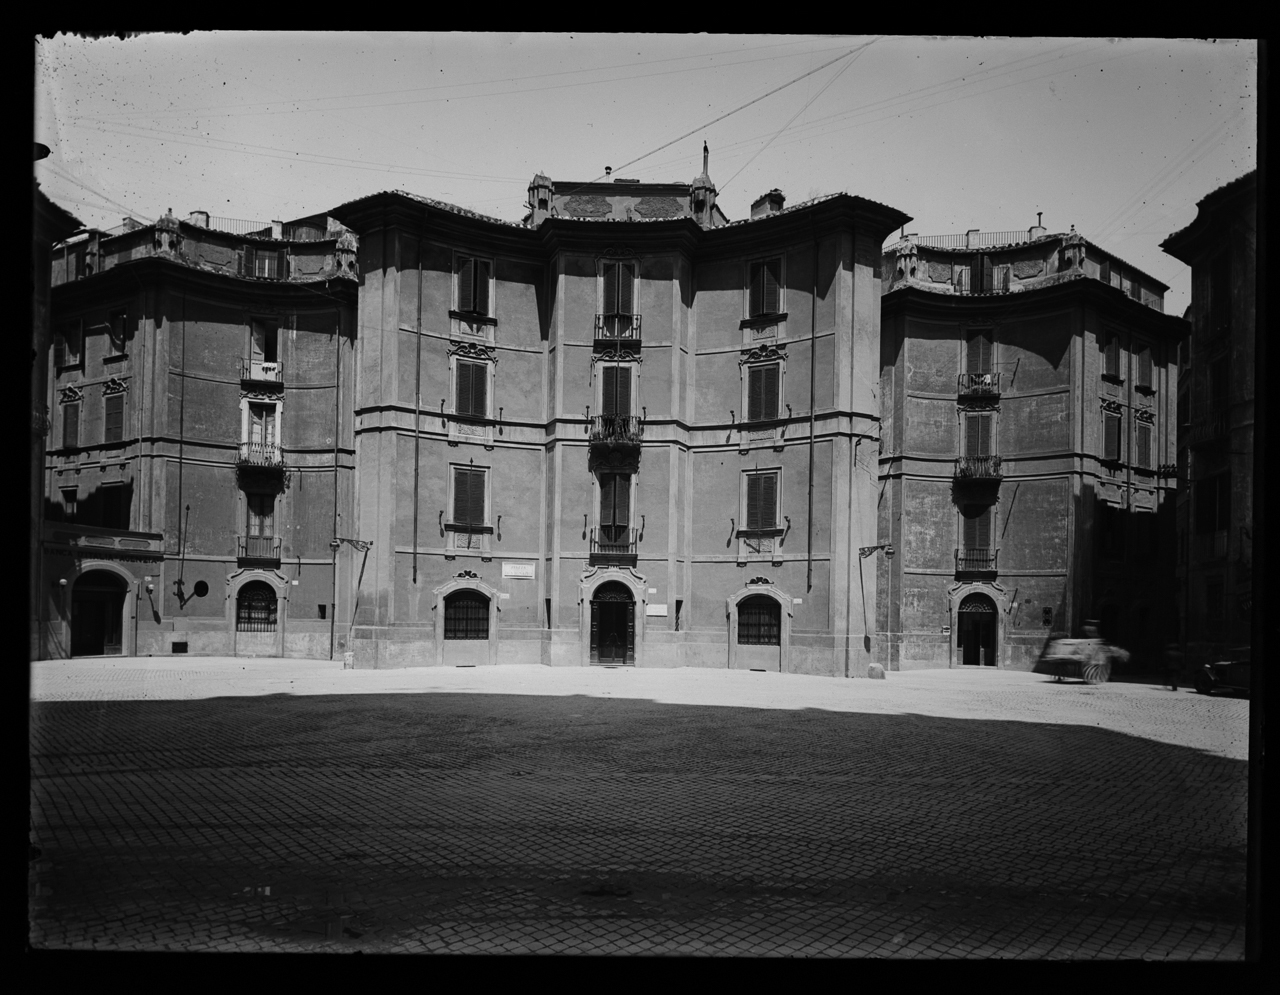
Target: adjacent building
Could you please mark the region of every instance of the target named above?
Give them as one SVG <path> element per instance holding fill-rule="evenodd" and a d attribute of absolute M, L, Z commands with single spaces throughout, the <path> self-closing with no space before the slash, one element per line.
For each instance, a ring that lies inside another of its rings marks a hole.
<path fill-rule="evenodd" d="M 326 657 L 335 638 L 334 606 L 352 593 L 341 586 L 334 540 L 351 522 L 354 454 L 352 434 L 356 238 L 323 216 L 286 223 L 238 222 L 196 212 L 183 220 L 168 214 L 149 225 L 130 219 L 114 230 L 85 232 L 55 248 L 51 262 L 53 346 L 45 353 L 50 430 L 41 470 L 44 516 L 37 594 L 40 657 L 106 654 L 221 654 Z"/>
<path fill-rule="evenodd" d="M 1051 234 L 1038 223 L 1026 231 L 927 237 L 906 235 L 885 249 L 881 333 L 879 532 L 897 555 L 878 559 L 877 628 L 883 631 L 887 670 L 926 667 L 1031 667 L 1050 634 L 1079 636 L 1086 619 L 1099 619 L 1103 635 L 1130 650 L 1135 668 L 1152 664 L 1176 619 L 1174 516 L 1178 345 L 1187 332 L 1184 320 L 1163 314 L 1164 284 L 1074 233 Z"/>
<path fill-rule="evenodd" d="M 857 551 L 876 540 L 881 245 L 908 217 L 891 208 L 844 193 L 789 207 L 777 189 L 756 200 L 751 218 L 731 223 L 718 209 L 705 158 L 703 172 L 690 183 L 531 181 L 524 224 L 507 223 L 412 194 L 388 191 L 345 204 L 331 213 L 360 237 L 357 375 L 354 403 L 357 538 L 371 544 L 359 567 L 351 650 L 358 667 L 519 662 L 561 665 L 710 666 L 861 676 L 879 654 L 874 623 L 876 576 Z"/>
<path fill-rule="evenodd" d="M 1250 644 L 1252 622 L 1256 302 L 1257 174 L 1252 171 L 1200 200 L 1196 220 L 1161 243 L 1164 251 L 1192 267 L 1191 335 L 1178 372 L 1178 459 L 1181 483 L 1178 502 L 1178 578 L 1181 595 L 1181 633 L 1188 665 L 1224 658 Z"/>

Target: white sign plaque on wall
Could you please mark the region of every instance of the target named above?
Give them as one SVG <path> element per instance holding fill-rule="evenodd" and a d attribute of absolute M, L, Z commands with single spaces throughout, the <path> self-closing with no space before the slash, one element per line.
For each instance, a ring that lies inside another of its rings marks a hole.
<path fill-rule="evenodd" d="M 502 577 L 505 579 L 534 579 L 535 575 L 535 563 L 509 562 L 504 561 L 502 565 Z"/>
<path fill-rule="evenodd" d="M 668 604 L 646 604 L 646 616 L 653 616 L 666 617 L 668 614 Z"/>

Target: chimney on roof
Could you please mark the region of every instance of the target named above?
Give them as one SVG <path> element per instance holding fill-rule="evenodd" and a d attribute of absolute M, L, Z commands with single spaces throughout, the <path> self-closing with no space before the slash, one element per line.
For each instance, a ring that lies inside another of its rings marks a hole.
<path fill-rule="evenodd" d="M 198 227 L 209 228 L 209 220 L 210 214 L 206 211 L 194 211 L 189 213 L 188 223 Z"/>
<path fill-rule="evenodd" d="M 702 174 L 709 177 L 709 148 L 706 142 L 704 140 L 703 155 L 703 167 Z"/>
<path fill-rule="evenodd" d="M 1046 234 L 1046 230 L 1041 224 L 1043 212 L 1037 212 L 1037 222 L 1035 226 L 1031 227 L 1028 231 L 1029 238 L 1033 240 Z"/>
<path fill-rule="evenodd" d="M 272 237 L 274 239 L 283 239 L 283 221 L 273 219 L 271 223 Z"/>
<path fill-rule="evenodd" d="M 775 187 L 752 202 L 750 216 L 753 220 L 757 218 L 780 213 L 785 203 L 785 195 Z"/>
<path fill-rule="evenodd" d="M 611 166 L 605 166 L 605 176 L 608 177 L 612 174 L 612 170 Z"/>

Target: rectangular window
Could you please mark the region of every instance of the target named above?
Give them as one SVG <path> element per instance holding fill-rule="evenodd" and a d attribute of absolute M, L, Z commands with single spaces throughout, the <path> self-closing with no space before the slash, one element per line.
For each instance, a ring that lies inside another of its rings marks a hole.
<path fill-rule="evenodd" d="M 273 445 L 277 444 L 276 413 L 276 407 L 272 404 L 258 404 L 250 403 L 249 408 L 249 442 L 265 445 Z"/>
<path fill-rule="evenodd" d="M 1231 273 L 1229 252 L 1224 251 L 1214 258 L 1210 264 L 1209 283 L 1209 334 L 1228 334 L 1231 329 Z"/>
<path fill-rule="evenodd" d="M 966 293 L 970 291 L 970 282 L 969 277 L 970 267 L 966 264 L 957 263 L 953 263 L 953 288 L 956 293 Z"/>
<path fill-rule="evenodd" d="M 779 393 L 781 364 L 776 363 L 767 365 L 748 367 L 748 378 L 747 421 L 772 420 L 778 418 L 779 404 Z"/>
<path fill-rule="evenodd" d="M 747 475 L 747 483 L 745 528 L 750 531 L 776 529 L 778 516 L 778 471 L 765 473 L 753 473 Z"/>
<path fill-rule="evenodd" d="M 104 486 L 101 490 L 102 525 L 107 528 L 126 530 L 129 525 L 129 508 L 126 499 L 126 491 L 124 485 L 117 484 Z"/>
<path fill-rule="evenodd" d="M 971 457 L 992 455 L 992 433 L 994 416 L 988 413 L 968 413 L 965 417 L 965 455 Z"/>
<path fill-rule="evenodd" d="M 605 527 L 625 527 L 629 525 L 630 517 L 631 475 L 627 474 L 601 473 L 599 477 L 600 487 L 600 524 Z"/>
<path fill-rule="evenodd" d="M 55 365 L 59 368 L 73 368 L 81 365 L 82 351 L 82 325 L 80 321 L 72 321 L 64 324 L 61 328 L 55 342 Z"/>
<path fill-rule="evenodd" d="M 963 522 L 963 546 L 966 551 L 990 549 L 991 545 L 993 509 L 990 505 L 967 504 L 962 510 Z"/>
<path fill-rule="evenodd" d="M 749 269 L 749 317 L 779 313 L 781 306 L 781 275 L 782 261 L 780 257 L 751 262 Z"/>
<path fill-rule="evenodd" d="M 1120 363 L 1120 337 L 1113 333 L 1104 333 L 1103 356 L 1103 375 L 1117 379 L 1121 378 Z"/>
<path fill-rule="evenodd" d="M 454 484 L 453 523 L 457 525 L 480 526 L 485 525 L 486 511 L 486 470 L 467 467 L 454 467 Z"/>
<path fill-rule="evenodd" d="M 70 488 L 61 490 L 64 509 L 65 520 L 71 522 L 75 521 L 77 516 L 77 489 Z"/>
<path fill-rule="evenodd" d="M 1230 473 L 1223 473 L 1195 482 L 1193 496 L 1194 500 L 1195 532 L 1200 535 L 1229 529 L 1231 496 L 1230 491 Z"/>
<path fill-rule="evenodd" d="M 1152 426 L 1145 423 L 1138 423 L 1136 427 L 1136 456 L 1135 465 L 1142 468 L 1152 469 L 1151 453 L 1152 443 Z"/>
<path fill-rule="evenodd" d="M 1109 285 L 1111 282 L 1111 264 L 1107 259 L 1099 262 L 1099 280 L 1104 283 Z"/>
<path fill-rule="evenodd" d="M 487 393 L 489 373 L 488 364 L 457 360 L 456 367 L 455 414 L 467 417 L 488 418 L 488 398 Z"/>
<path fill-rule="evenodd" d="M 1152 351 L 1150 345 L 1142 344 L 1138 346 L 1135 361 L 1136 368 L 1135 375 L 1135 385 L 1138 390 L 1150 392 L 1153 388 L 1153 368 Z"/>
<path fill-rule="evenodd" d="M 455 262 L 455 271 L 457 294 L 457 311 L 488 316 L 490 312 L 490 284 L 491 264 L 489 260 L 470 256 L 458 255 Z"/>
<path fill-rule="evenodd" d="M 79 422 L 80 404 L 76 402 L 63 405 L 63 437 L 62 444 L 64 448 L 77 448 L 79 444 Z"/>
<path fill-rule="evenodd" d="M 632 414 L 632 397 L 631 368 L 627 366 L 604 366 L 602 373 L 602 415 L 626 416 Z"/>
<path fill-rule="evenodd" d="M 274 322 L 254 319 L 251 325 L 251 358 L 256 363 L 274 363 L 278 361 L 278 325 Z"/>
<path fill-rule="evenodd" d="M 635 266 L 629 263 L 608 262 L 603 264 L 603 279 L 602 310 L 605 315 L 632 315 L 634 310 L 633 303 L 635 272 Z"/>
<path fill-rule="evenodd" d="M 246 534 L 252 537 L 274 537 L 274 515 L 275 497 L 272 493 L 250 492 L 246 494 Z"/>
<path fill-rule="evenodd" d="M 1107 413 L 1103 417 L 1104 438 L 1103 459 L 1110 461 L 1121 461 L 1121 416 L 1117 414 Z"/>
<path fill-rule="evenodd" d="M 269 279 L 285 279 L 287 275 L 287 255 L 285 250 L 275 250 L 246 246 L 244 253 L 244 273 L 255 277 Z"/>
<path fill-rule="evenodd" d="M 966 352 L 966 373 L 992 373 L 993 350 L 992 345 L 992 334 L 989 328 L 972 332 L 968 340 Z"/>
<path fill-rule="evenodd" d="M 124 356 L 126 347 L 127 325 L 127 314 L 123 311 L 112 312 L 109 318 L 109 325 L 108 334 L 110 345 L 110 356 Z"/>
<path fill-rule="evenodd" d="M 104 402 L 104 443 L 120 442 L 123 438 L 124 410 L 125 394 L 115 394 L 105 397 Z"/>
<path fill-rule="evenodd" d="M 681 627 L 681 617 L 683 605 L 683 599 L 676 599 L 675 604 L 674 627 L 674 631 L 680 631 Z"/>

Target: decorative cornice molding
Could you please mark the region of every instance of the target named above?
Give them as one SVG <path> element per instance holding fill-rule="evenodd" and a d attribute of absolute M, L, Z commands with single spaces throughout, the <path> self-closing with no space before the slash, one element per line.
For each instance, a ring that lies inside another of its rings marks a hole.
<path fill-rule="evenodd" d="M 273 401 L 283 405 L 284 395 L 282 384 L 275 387 L 261 386 L 241 388 L 240 395 L 242 399 L 264 400 Z"/>
<path fill-rule="evenodd" d="M 1146 423 L 1153 423 L 1155 418 L 1154 410 L 1143 408 L 1135 410 L 1135 418 L 1139 421 Z"/>
<path fill-rule="evenodd" d="M 639 363 L 643 360 L 637 344 L 635 351 L 613 348 L 597 353 L 593 353 L 591 359 L 592 363 L 607 362 L 618 362 Z"/>
<path fill-rule="evenodd" d="M 1123 412 L 1123 406 L 1121 402 L 1110 399 L 1101 399 L 1101 407 L 1103 411 L 1111 413 L 1120 414 Z"/>
<path fill-rule="evenodd" d="M 599 253 L 599 258 L 620 259 L 630 259 L 637 258 L 638 255 L 632 247 L 627 245 L 612 245 L 602 249 Z"/>
<path fill-rule="evenodd" d="M 107 396 L 123 393 L 129 389 L 129 385 L 127 381 L 122 380 L 112 377 L 103 383 L 103 394 Z"/>
<path fill-rule="evenodd" d="M 459 357 L 475 359 L 487 362 L 497 363 L 496 351 L 495 347 L 476 342 L 463 342 L 452 342 L 447 352 L 450 357 Z"/>
<path fill-rule="evenodd" d="M 772 585 L 771 579 L 763 576 L 756 576 L 747 581 L 747 586 L 760 585 Z"/>
<path fill-rule="evenodd" d="M 975 395 L 957 402 L 958 411 L 964 412 L 980 410 L 985 411 L 1000 411 L 1000 400 L 994 396 Z"/>
<path fill-rule="evenodd" d="M 84 394 L 76 385 L 72 384 L 59 389 L 59 402 L 63 404 L 77 402 L 83 400 Z"/>
<path fill-rule="evenodd" d="M 786 343 L 770 343 L 765 345 L 754 347 L 747 347 L 743 349 L 739 361 L 740 366 L 755 363 L 771 361 L 786 361 Z"/>

